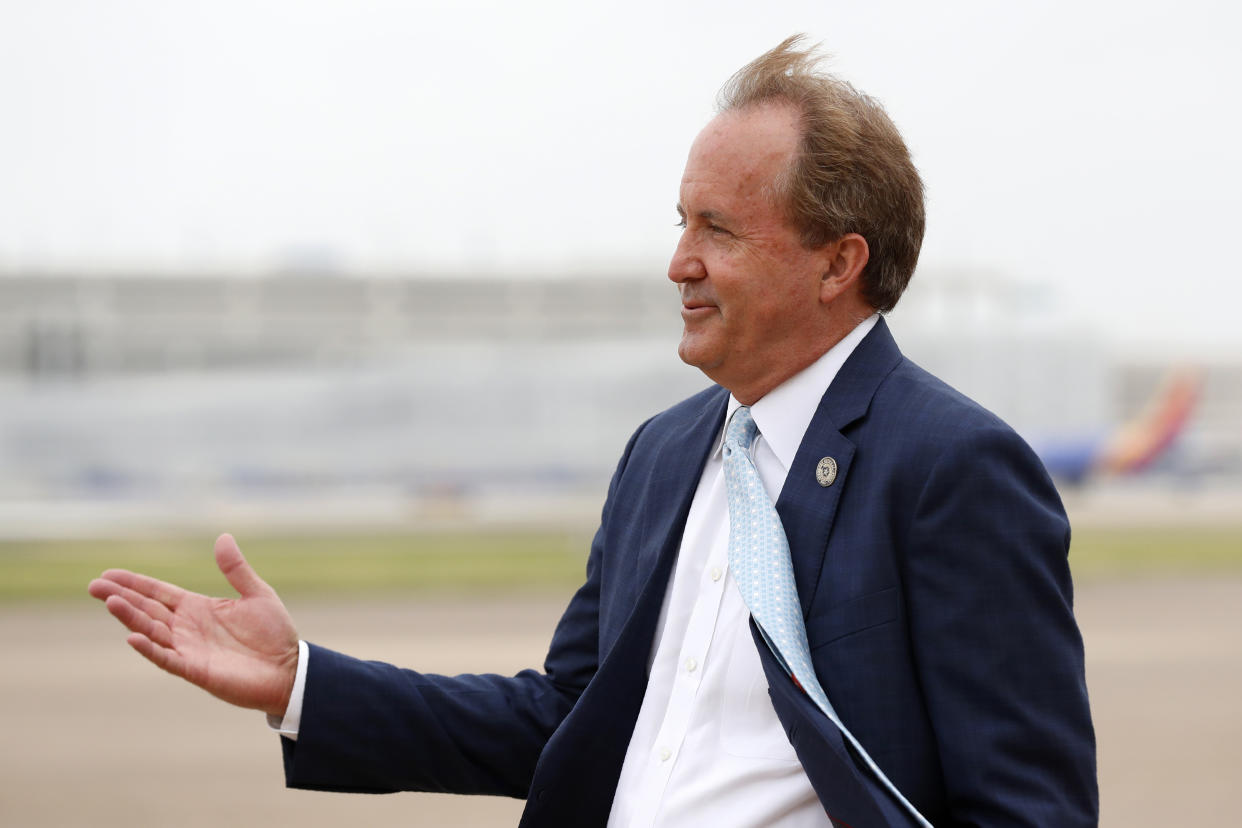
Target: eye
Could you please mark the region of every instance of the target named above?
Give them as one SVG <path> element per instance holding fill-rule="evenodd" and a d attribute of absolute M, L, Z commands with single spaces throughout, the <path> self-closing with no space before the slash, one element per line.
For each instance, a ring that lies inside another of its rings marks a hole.
<path fill-rule="evenodd" d="M 686 219 L 683 217 L 676 222 L 674 226 L 682 229 L 686 228 L 687 224 Z"/>
<path fill-rule="evenodd" d="M 709 224 L 709 229 L 713 234 L 722 235 L 732 235 L 728 230 L 715 224 Z"/>

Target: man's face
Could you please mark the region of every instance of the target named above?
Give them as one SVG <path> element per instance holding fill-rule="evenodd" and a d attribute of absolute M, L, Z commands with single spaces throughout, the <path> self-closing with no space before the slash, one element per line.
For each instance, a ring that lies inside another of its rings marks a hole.
<path fill-rule="evenodd" d="M 789 167 L 797 151 L 799 136 L 797 111 L 785 105 L 767 105 L 719 115 L 699 134 L 692 147 L 682 180 L 678 208 L 685 226 L 669 267 L 669 278 L 679 286 L 684 327 L 678 355 L 749 404 L 812 362 L 819 354 L 816 349 L 820 278 L 827 268 L 823 252 L 805 250 L 774 189 L 779 175 Z"/>

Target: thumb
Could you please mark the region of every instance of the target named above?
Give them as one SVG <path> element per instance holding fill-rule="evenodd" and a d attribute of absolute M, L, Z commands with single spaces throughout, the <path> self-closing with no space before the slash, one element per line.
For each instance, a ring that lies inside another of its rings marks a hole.
<path fill-rule="evenodd" d="M 233 537 L 227 533 L 222 535 L 215 541 L 215 554 L 217 565 L 228 581 L 242 597 L 273 593 L 271 587 L 261 579 L 252 567 L 247 562 Z"/>

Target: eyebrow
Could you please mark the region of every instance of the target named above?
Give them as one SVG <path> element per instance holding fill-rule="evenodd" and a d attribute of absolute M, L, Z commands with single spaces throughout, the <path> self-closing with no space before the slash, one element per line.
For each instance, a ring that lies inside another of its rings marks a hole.
<path fill-rule="evenodd" d="M 723 214 L 713 210 L 701 210 L 695 214 L 697 218 L 709 221 L 724 221 L 728 218 Z M 675 206 L 677 213 L 684 219 L 687 215 L 682 205 L 678 202 Z"/>

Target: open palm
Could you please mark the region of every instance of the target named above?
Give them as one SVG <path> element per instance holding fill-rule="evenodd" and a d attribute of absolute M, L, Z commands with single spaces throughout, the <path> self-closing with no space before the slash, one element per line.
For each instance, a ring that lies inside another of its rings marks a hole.
<path fill-rule="evenodd" d="M 230 535 L 222 535 L 214 545 L 217 565 L 240 596 L 234 599 L 208 597 L 141 574 L 120 570 L 107 570 L 87 588 L 92 596 L 104 601 L 110 613 L 132 631 L 126 641 L 138 652 L 164 670 L 181 677 L 234 705 L 262 710 L 276 717 L 283 716 L 294 680 L 298 654 L 298 639 L 291 617 L 274 590 L 255 573 Z"/>

